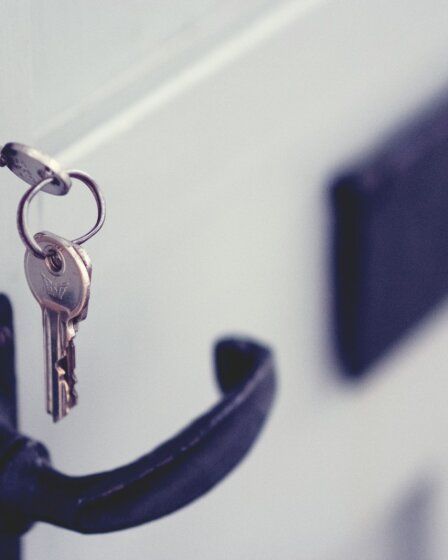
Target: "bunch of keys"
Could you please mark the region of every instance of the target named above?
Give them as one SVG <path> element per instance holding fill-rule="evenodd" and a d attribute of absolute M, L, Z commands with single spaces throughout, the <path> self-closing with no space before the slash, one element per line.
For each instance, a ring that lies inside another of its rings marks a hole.
<path fill-rule="evenodd" d="M 87 317 L 92 273 L 92 265 L 89 257 L 81 245 L 99 231 L 105 221 L 105 202 L 97 184 L 89 175 L 80 171 L 63 171 L 56 161 L 32 148 L 16 143 L 8 143 L 0 150 L 0 166 L 6 166 L 18 176 L 31 185 L 19 204 L 17 219 L 19 233 L 27 249 L 25 256 L 25 274 L 32 293 L 42 308 L 47 411 L 56 422 L 64 418 L 77 403 L 74 338 L 78 330 L 79 324 Z M 94 196 L 98 211 L 97 219 L 93 228 L 83 236 L 73 241 L 68 240 L 49 232 L 41 232 L 31 237 L 27 223 L 28 208 L 34 197 L 41 191 L 56 195 L 66 195 L 71 188 L 72 178 L 80 180 L 87 186 Z"/>

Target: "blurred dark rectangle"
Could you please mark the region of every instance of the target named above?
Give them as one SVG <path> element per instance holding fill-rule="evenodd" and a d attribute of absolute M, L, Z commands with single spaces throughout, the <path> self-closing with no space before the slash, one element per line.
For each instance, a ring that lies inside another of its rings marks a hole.
<path fill-rule="evenodd" d="M 332 187 L 332 204 L 334 215 L 334 232 L 333 245 L 336 339 L 338 352 L 345 372 L 350 375 L 361 375 L 444 298 L 448 291 L 448 102 L 396 137 L 368 162 L 341 175 Z"/>

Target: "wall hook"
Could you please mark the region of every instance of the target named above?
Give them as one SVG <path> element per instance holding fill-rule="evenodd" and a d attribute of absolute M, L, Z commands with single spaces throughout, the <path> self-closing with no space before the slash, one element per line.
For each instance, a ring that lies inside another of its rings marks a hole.
<path fill-rule="evenodd" d="M 256 439 L 270 411 L 275 391 L 275 374 L 272 355 L 269 349 L 249 340 L 227 339 L 219 341 L 215 348 L 215 364 L 218 383 L 222 393 L 221 401 L 174 437 L 130 464 L 105 472 L 76 477 L 67 476 L 53 468 L 48 451 L 45 446 L 17 432 L 14 360 L 14 337 L 11 306 L 6 296 L 0 295 L 0 557 L 5 560 L 19 560 L 19 536 L 27 531 L 35 521 L 42 521 L 82 533 L 105 533 L 135 526 L 160 518 L 179 509 L 200 497 L 223 479 L 244 457 Z"/>

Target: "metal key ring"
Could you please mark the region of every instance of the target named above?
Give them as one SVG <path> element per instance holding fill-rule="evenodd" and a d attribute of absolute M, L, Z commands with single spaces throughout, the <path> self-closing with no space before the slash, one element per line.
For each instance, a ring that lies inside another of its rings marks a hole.
<path fill-rule="evenodd" d="M 29 206 L 31 202 L 38 193 L 43 190 L 45 186 L 52 182 L 52 177 L 44 179 L 40 182 L 33 186 L 25 193 L 20 202 L 17 213 L 17 225 L 20 236 L 27 248 L 37 257 L 42 259 L 48 256 L 40 247 L 31 235 L 27 222 Z M 95 199 L 98 211 L 96 223 L 86 234 L 72 241 L 72 243 L 80 245 L 92 237 L 100 230 L 104 223 L 105 219 L 105 200 L 96 182 L 87 174 L 78 170 L 71 170 L 67 172 L 70 177 L 79 180 L 87 186 L 92 193 Z"/>

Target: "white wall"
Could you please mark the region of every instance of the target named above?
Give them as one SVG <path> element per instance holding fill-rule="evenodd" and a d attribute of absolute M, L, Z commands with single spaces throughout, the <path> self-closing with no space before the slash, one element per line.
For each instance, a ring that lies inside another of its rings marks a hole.
<path fill-rule="evenodd" d="M 182 65 L 170 75 L 142 90 L 132 104 L 126 103 L 78 137 L 64 136 L 65 123 L 50 136 L 39 135 L 36 117 L 31 131 L 23 121 L 17 135 L 9 119 L 7 140 L 29 133 L 49 148 L 56 137 L 62 138 L 59 157 L 67 166 L 83 168 L 101 182 L 108 202 L 108 219 L 102 232 L 86 246 L 95 265 L 89 318 L 81 326 L 77 339 L 80 405 L 56 428 L 43 412 L 42 395 L 40 313 L 27 289 L 21 269 L 20 243 L 13 229 L 14 205 L 22 190 L 7 183 L 6 190 L 16 189 L 1 208 L 6 237 L 2 241 L 5 266 L 4 288 L 14 300 L 17 317 L 22 428 L 49 445 L 56 466 L 73 474 L 109 468 L 135 457 L 172 433 L 216 398 L 208 355 L 212 341 L 223 334 L 239 332 L 255 336 L 274 346 L 282 383 L 273 418 L 250 457 L 223 485 L 193 506 L 153 525 L 112 535 L 83 537 L 44 525 L 37 526 L 26 539 L 27 558 L 98 558 L 139 560 L 143 558 L 302 558 L 321 560 L 445 559 L 448 548 L 444 531 L 447 524 L 445 426 L 448 422 L 445 404 L 448 312 L 444 306 L 380 365 L 370 379 L 355 387 L 341 382 L 331 348 L 328 256 L 329 214 L 326 188 L 333 171 L 371 148 L 390 130 L 438 94 L 448 79 L 445 2 L 328 1 L 271 3 L 270 7 Z M 76 185 L 65 199 L 46 198 L 33 218 L 35 226 L 71 236 L 83 231 L 94 217 L 88 195 Z M 48 89 L 45 110 L 50 110 L 59 88 Z M 43 92 L 30 91 L 36 115 Z M 95 76 L 95 67 L 85 62 L 85 71 Z M 72 1 L 64 4 L 77 15 Z"/>

